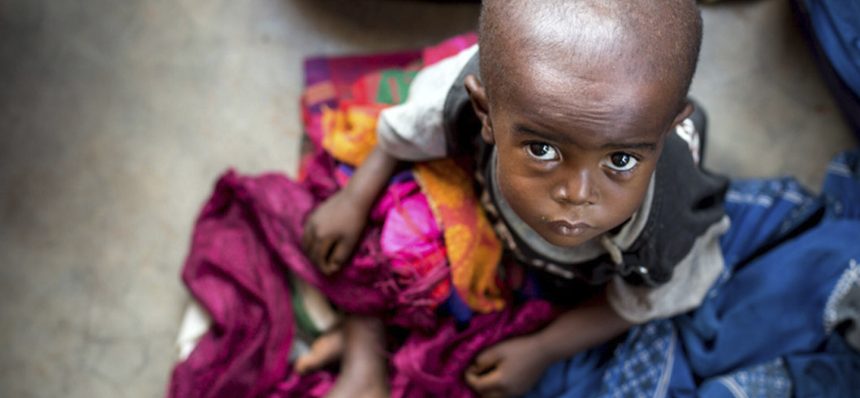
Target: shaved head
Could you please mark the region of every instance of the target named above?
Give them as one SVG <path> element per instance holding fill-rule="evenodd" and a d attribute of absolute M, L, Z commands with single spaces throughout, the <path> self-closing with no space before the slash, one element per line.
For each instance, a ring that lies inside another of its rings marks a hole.
<path fill-rule="evenodd" d="M 691 0 L 486 0 L 482 7 L 480 27 L 481 76 L 491 102 L 498 96 L 506 95 L 512 69 L 524 64 L 539 65 L 545 59 L 562 60 L 571 66 L 571 72 L 594 68 L 609 69 L 628 80 L 645 81 L 667 85 L 679 107 L 683 106 L 696 67 L 702 34 L 702 23 L 698 8 Z"/>
<path fill-rule="evenodd" d="M 701 19 L 694 0 L 483 0 L 480 29 L 480 77 L 468 73 L 463 82 L 481 126 L 481 139 L 494 147 L 498 191 L 514 212 L 546 241 L 559 247 L 576 247 L 622 225 L 642 207 L 667 138 L 694 110 L 685 98 L 696 66 L 701 38 Z"/>

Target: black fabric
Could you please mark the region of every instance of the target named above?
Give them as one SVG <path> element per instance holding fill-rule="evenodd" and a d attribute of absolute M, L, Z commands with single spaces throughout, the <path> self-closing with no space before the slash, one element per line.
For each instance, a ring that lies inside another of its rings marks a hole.
<path fill-rule="evenodd" d="M 648 220 L 642 233 L 630 248 L 630 255 L 625 254 L 626 279 L 633 283 L 644 283 L 650 285 L 666 283 L 670 278 L 675 265 L 689 253 L 697 238 L 724 216 L 724 198 L 728 185 L 728 180 L 724 177 L 711 174 L 698 167 L 693 161 L 687 143 L 675 134 L 670 134 L 665 143 L 661 157 L 657 165 L 654 196 Z M 645 275 L 633 271 L 638 267 L 645 267 L 648 271 Z"/>
<path fill-rule="evenodd" d="M 657 286 L 670 280 L 675 267 L 691 250 L 697 238 L 724 216 L 723 204 L 728 182 L 726 178 L 708 173 L 694 163 L 687 143 L 676 134 L 669 134 L 656 169 L 654 194 L 648 220 L 640 235 L 623 255 L 623 265 L 617 266 L 607 254 L 585 263 L 556 264 L 533 250 L 519 237 L 512 233 L 508 234 L 516 244 L 516 250 L 506 254 L 506 258 L 514 257 L 521 263 L 534 269 L 549 298 L 562 300 L 585 287 L 604 284 L 617 274 L 633 285 Z M 495 209 L 496 199 L 485 184 L 489 180 L 488 169 L 492 148 L 480 138 L 480 123 L 471 105 L 463 83 L 465 76 L 479 73 L 477 54 L 467 64 L 448 94 L 444 108 L 446 141 L 449 155 L 465 154 L 475 160 L 477 194 L 481 198 L 491 222 L 500 230 L 511 230 Z M 572 278 L 560 276 L 559 269 L 572 275 Z"/>

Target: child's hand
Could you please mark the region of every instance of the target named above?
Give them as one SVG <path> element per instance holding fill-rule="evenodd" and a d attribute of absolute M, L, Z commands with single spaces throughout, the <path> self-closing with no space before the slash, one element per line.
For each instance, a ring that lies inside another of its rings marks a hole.
<path fill-rule="evenodd" d="M 342 265 L 348 260 L 365 226 L 368 212 L 358 205 L 349 190 L 344 189 L 336 193 L 314 210 L 306 222 L 302 242 L 303 249 L 309 257 L 319 268 L 324 274 L 331 274 L 339 270 Z"/>
<path fill-rule="evenodd" d="M 315 209 L 306 222 L 302 242 L 303 250 L 324 274 L 331 274 L 337 271 L 350 257 L 366 224 L 368 216 L 377 196 L 383 192 L 399 161 L 378 146 L 356 170 L 346 186 Z"/>
<path fill-rule="evenodd" d="M 465 375 L 467 383 L 482 397 L 513 397 L 522 395 L 532 387 L 543 373 L 549 361 L 540 347 L 535 347 L 535 338 L 521 337 L 502 342 L 482 352 L 467 370 Z"/>

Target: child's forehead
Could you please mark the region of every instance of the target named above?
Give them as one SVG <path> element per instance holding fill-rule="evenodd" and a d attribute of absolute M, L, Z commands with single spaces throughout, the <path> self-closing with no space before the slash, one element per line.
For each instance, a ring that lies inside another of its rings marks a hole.
<path fill-rule="evenodd" d="M 602 15 L 584 12 L 579 18 L 572 21 L 561 20 L 557 18 L 547 20 L 531 16 L 521 17 L 519 21 L 511 21 L 497 34 L 487 40 L 482 40 L 482 45 L 498 47 L 500 51 L 490 51 L 491 58 L 486 61 L 502 65 L 503 68 L 536 69 L 546 65 L 563 64 L 568 74 L 574 77 L 605 70 L 608 72 L 622 70 L 626 73 L 636 75 L 648 69 L 646 65 L 659 56 L 655 46 L 644 42 L 647 38 L 639 37 L 611 15 Z"/>
<path fill-rule="evenodd" d="M 651 137 L 660 133 L 677 113 L 678 99 L 672 86 L 655 81 L 644 80 L 625 74 L 625 68 L 618 68 L 608 60 L 603 61 L 593 58 L 588 62 L 574 62 L 552 57 L 534 57 L 519 65 L 512 64 L 505 79 L 495 79 L 488 88 L 492 108 L 506 114 L 512 122 L 522 122 L 532 126 L 538 126 L 546 132 L 588 132 L 597 134 L 609 141 L 628 140 L 640 137 Z"/>
<path fill-rule="evenodd" d="M 562 44 L 550 45 L 534 41 L 510 40 L 503 44 L 504 50 L 495 54 L 507 54 L 500 59 L 481 60 L 481 62 L 492 62 L 504 75 L 486 81 L 491 104 L 514 106 L 541 117 L 576 114 L 586 115 L 589 123 L 632 126 L 651 125 L 655 128 L 674 115 L 683 98 L 678 87 L 683 84 L 684 77 L 665 73 L 659 78 L 654 78 L 646 55 L 637 56 L 638 47 L 636 41 L 612 40 L 603 42 L 573 39 Z"/>
<path fill-rule="evenodd" d="M 504 97 L 512 97 L 526 103 L 544 102 L 550 111 L 555 108 L 554 104 L 560 107 L 566 107 L 568 102 L 602 104 L 609 110 L 638 101 L 660 101 L 664 99 L 671 101 L 678 101 L 673 96 L 677 81 L 666 77 L 654 78 L 645 73 L 636 73 L 644 67 L 633 57 L 618 57 L 614 52 L 606 52 L 572 49 L 570 56 L 533 49 L 516 49 L 511 52 L 512 56 L 496 62 L 505 73 L 501 78 L 488 81 L 488 91 L 491 95 L 500 94 Z"/>
<path fill-rule="evenodd" d="M 534 1 L 522 0 L 501 1 L 485 0 L 481 31 L 481 71 L 491 97 L 512 87 L 532 91 L 537 95 L 548 88 L 563 86 L 572 91 L 564 95 L 599 96 L 605 94 L 598 91 L 580 92 L 590 80 L 598 82 L 618 80 L 658 83 L 670 89 L 667 99 L 679 104 L 685 95 L 695 66 L 700 30 L 695 29 L 700 21 L 694 2 L 687 0 L 628 0 L 624 1 L 584 0 L 575 1 L 549 0 Z M 626 88 L 618 85 L 602 88 L 610 93 Z M 537 82 L 529 86 L 524 78 Z"/>
<path fill-rule="evenodd" d="M 569 1 L 565 2 L 542 0 L 538 1 L 513 1 L 509 7 L 501 7 L 495 12 L 488 12 L 487 20 L 497 19 L 496 23 L 489 21 L 493 26 L 488 33 L 502 45 L 531 46 L 538 46 L 554 52 L 564 51 L 570 48 L 571 42 L 581 46 L 603 47 L 630 39 L 636 39 L 635 28 L 626 20 L 630 17 L 619 11 L 617 6 L 608 7 L 601 1 Z"/>

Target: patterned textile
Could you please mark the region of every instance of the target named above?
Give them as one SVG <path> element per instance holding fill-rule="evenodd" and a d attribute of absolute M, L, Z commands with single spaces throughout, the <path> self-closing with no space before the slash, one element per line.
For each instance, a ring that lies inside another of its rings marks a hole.
<path fill-rule="evenodd" d="M 728 394 L 736 398 L 758 397 L 775 398 L 790 398 L 792 394 L 792 386 L 790 375 L 783 359 L 779 358 L 771 362 L 737 371 L 711 381 L 701 387 L 701 391 L 707 391 L 706 395 Z"/>
<path fill-rule="evenodd" d="M 427 66 L 474 44 L 475 35 L 466 34 L 446 41 L 425 51 L 423 59 L 414 61 L 401 69 L 391 67 L 369 72 L 350 85 L 343 84 L 345 80 L 333 72 L 329 79 L 316 81 L 308 87 L 304 100 L 306 120 L 320 120 L 321 128 L 317 131 L 313 122 L 307 126 L 310 135 L 319 134 L 323 148 L 337 160 L 353 166 L 360 165 L 376 144 L 376 123 L 380 112 L 388 106 L 402 102 L 408 95 L 409 84 L 420 66 Z M 428 201 L 438 224 L 442 227 L 451 271 L 451 278 L 460 296 L 475 311 L 484 313 L 502 308 L 505 304 L 495 278 L 502 248 L 475 195 L 470 173 L 450 159 L 417 164 L 412 171 Z M 319 87 L 339 85 L 326 82 L 340 82 L 341 91 L 330 90 L 328 96 L 321 95 Z M 308 63 L 308 67 L 318 68 L 321 60 Z M 323 74 L 308 72 L 309 76 L 319 77 Z"/>
<path fill-rule="evenodd" d="M 453 282 L 457 288 L 459 294 L 474 311 L 485 312 L 503 309 L 504 301 L 496 280 L 497 268 L 501 259 L 502 247 L 474 192 L 469 174 L 451 160 L 442 160 L 416 165 L 415 175 L 428 197 L 437 220 L 444 229 L 445 239 Z"/>
<path fill-rule="evenodd" d="M 616 348 L 612 361 L 603 377 L 603 389 L 601 395 L 616 397 L 637 397 L 648 391 L 653 391 L 657 395 L 665 394 L 671 374 L 676 347 L 678 342 L 670 321 L 656 321 L 636 327 L 630 331 L 627 340 Z"/>
<path fill-rule="evenodd" d="M 323 108 L 322 124 L 324 132 L 322 146 L 327 152 L 340 161 L 355 166 L 361 164 L 376 144 L 376 121 L 380 111 L 386 106 L 380 105 L 352 105 L 342 104 L 340 109 L 334 110 Z"/>
<path fill-rule="evenodd" d="M 392 342 L 389 358 L 392 397 L 474 397 L 461 376 L 478 352 L 500 341 L 536 331 L 556 316 L 556 310 L 546 301 L 532 300 L 474 316 L 468 326 L 439 315 L 451 297 L 460 297 L 452 287 L 448 252 L 454 250 L 456 258 L 464 258 L 479 245 L 447 247 L 430 203 L 410 170 L 394 176 L 369 215 L 368 225 L 349 263 L 332 276 L 321 275 L 301 249 L 304 221 L 312 210 L 346 183 L 353 169 L 335 161 L 329 153 L 321 149 L 327 128 L 346 126 L 341 140 L 329 140 L 327 145 L 347 149 L 343 153 L 358 156 L 362 143 L 349 135 L 362 129 L 361 113 L 369 108 L 354 106 L 369 93 L 365 79 L 364 92 L 345 82 L 363 67 L 403 66 L 418 60 L 422 53 L 351 59 L 356 65 L 335 60 L 313 63 L 321 69 L 308 70 L 309 80 L 315 79 L 315 89 L 305 96 L 304 114 L 312 148 L 302 161 L 299 181 L 275 173 L 246 177 L 230 170 L 221 177 L 195 224 L 190 251 L 182 272 L 183 280 L 197 302 L 212 316 L 213 325 L 185 361 L 175 365 L 167 395 L 171 397 L 322 397 L 331 387 L 335 378 L 334 369 L 325 369 L 301 376 L 293 372 L 289 362 L 298 324 L 291 302 L 290 274 L 319 289 L 332 303 L 345 312 L 374 316 L 404 332 L 401 340 Z M 453 183 L 453 190 L 440 178 L 427 185 L 438 184 L 442 208 L 457 209 L 444 195 L 456 194 L 461 187 Z M 324 124 L 326 109 L 347 111 L 345 123 Z M 479 280 L 465 288 L 465 292 L 487 293 Z M 443 56 L 440 49 L 425 51 L 427 61 Z M 351 102 L 328 97 L 339 92 L 349 93 Z M 460 47 L 475 41 L 473 37 L 451 41 Z M 454 169 L 432 169 L 433 173 L 449 172 Z M 340 78 L 328 79 L 334 71 Z"/>

